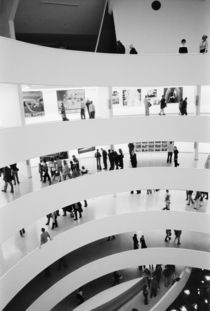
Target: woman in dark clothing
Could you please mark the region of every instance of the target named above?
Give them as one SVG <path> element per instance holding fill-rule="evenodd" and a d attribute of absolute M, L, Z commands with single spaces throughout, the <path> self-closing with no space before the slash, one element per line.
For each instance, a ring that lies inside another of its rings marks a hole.
<path fill-rule="evenodd" d="M 115 169 L 118 169 L 119 157 L 117 152 L 115 151 L 113 151 L 113 155 L 115 167 Z"/>
<path fill-rule="evenodd" d="M 182 39 L 181 42 L 181 46 L 179 48 L 179 53 L 182 54 L 187 54 L 188 52 L 188 48 L 186 46 L 186 39 Z"/>
<path fill-rule="evenodd" d="M 119 165 L 119 166 L 122 170 L 124 168 L 124 164 L 123 161 L 124 155 L 122 151 L 122 149 L 119 149 L 118 159 Z"/>
<path fill-rule="evenodd" d="M 166 99 L 165 99 L 164 95 L 163 95 L 160 101 L 160 111 L 159 115 L 165 115 L 165 114 L 164 110 L 167 105 L 166 103 Z"/>
<path fill-rule="evenodd" d="M 141 246 L 142 250 L 143 248 L 147 248 L 147 247 L 144 236 L 143 234 L 140 239 Z"/>
<path fill-rule="evenodd" d="M 113 150 L 110 150 L 109 148 L 108 152 L 108 156 L 110 164 L 110 166 L 109 170 L 114 170 L 114 165 L 115 161 L 114 163 L 114 157 Z"/>
<path fill-rule="evenodd" d="M 178 156 L 179 152 L 176 146 L 174 146 L 174 163 L 175 167 L 179 166 L 178 160 Z"/>
<path fill-rule="evenodd" d="M 138 249 L 139 248 L 139 244 L 137 236 L 137 234 L 134 234 L 133 237 L 133 247 L 134 249 Z"/>
<path fill-rule="evenodd" d="M 0 177 L 2 172 L 3 174 L 3 179 L 5 183 L 4 188 L 2 191 L 3 192 L 7 192 L 7 188 L 9 183 L 11 188 L 11 193 L 14 193 L 14 190 L 12 182 L 12 173 L 11 169 L 7 166 L 3 168 L 0 171 Z"/>
<path fill-rule="evenodd" d="M 146 283 L 143 287 L 144 304 L 147 305 L 148 305 L 148 292 L 149 294 Z"/>
<path fill-rule="evenodd" d="M 131 155 L 131 164 L 133 168 L 136 168 L 137 166 L 137 157 L 135 151 L 133 151 Z"/>
<path fill-rule="evenodd" d="M 138 53 L 134 46 L 132 44 L 128 47 L 130 48 L 129 54 L 138 54 Z"/>
<path fill-rule="evenodd" d="M 19 180 L 18 173 L 19 169 L 17 168 L 17 164 L 15 163 L 11 165 L 10 166 L 10 167 L 12 171 L 12 176 L 14 181 L 14 185 L 16 185 L 16 183 L 19 184 Z"/>
<path fill-rule="evenodd" d="M 180 109 L 181 115 L 187 115 L 187 96 L 182 102 L 181 107 L 181 111 Z"/>

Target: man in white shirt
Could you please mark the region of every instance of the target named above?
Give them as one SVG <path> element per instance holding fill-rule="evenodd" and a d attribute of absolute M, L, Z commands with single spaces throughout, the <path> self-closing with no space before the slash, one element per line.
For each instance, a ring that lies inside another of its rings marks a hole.
<path fill-rule="evenodd" d="M 167 159 L 167 163 L 172 163 L 172 159 L 174 147 L 174 142 L 170 141 L 168 144 L 167 150 L 168 152 Z"/>

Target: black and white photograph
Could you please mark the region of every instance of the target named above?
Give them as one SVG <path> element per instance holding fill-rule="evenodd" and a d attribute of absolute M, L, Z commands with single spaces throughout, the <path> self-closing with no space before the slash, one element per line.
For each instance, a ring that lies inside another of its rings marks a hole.
<path fill-rule="evenodd" d="M 178 103 L 182 100 L 183 96 L 183 88 L 181 87 L 175 87 L 177 88 L 173 87 L 175 88 L 165 88 L 164 90 L 164 94 L 166 101 L 167 104 L 171 104 Z"/>
<path fill-rule="evenodd" d="M 57 93 L 57 97 L 58 109 L 61 114 L 61 107 L 62 103 L 63 103 L 65 107 L 66 113 L 75 112 L 76 112 L 80 111 L 81 107 L 81 106 L 85 104 L 85 90 L 83 89 L 71 89 L 67 90 L 58 90 Z"/>
<path fill-rule="evenodd" d="M 210 56 L 209 42 L 210 30 L 210 0 L 0 0 L 0 311 L 210 311 Z"/>
<path fill-rule="evenodd" d="M 23 92 L 23 98 L 24 114 L 26 118 L 31 117 L 37 117 L 44 116 L 45 113 L 44 109 L 44 105 L 43 96 L 42 92 L 38 91 L 31 91 L 27 92 Z"/>

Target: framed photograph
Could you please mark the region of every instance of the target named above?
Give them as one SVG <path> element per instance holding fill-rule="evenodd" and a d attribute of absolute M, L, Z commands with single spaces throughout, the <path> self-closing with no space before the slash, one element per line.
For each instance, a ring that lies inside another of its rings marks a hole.
<path fill-rule="evenodd" d="M 115 89 L 112 93 L 112 104 L 115 105 L 120 103 L 119 92 L 116 90 Z"/>
<path fill-rule="evenodd" d="M 87 148 L 78 148 L 78 154 L 80 154 L 90 152 L 95 151 L 95 147 L 89 147 Z"/>
<path fill-rule="evenodd" d="M 157 98 L 157 89 L 150 89 L 148 90 L 146 95 L 150 98 Z"/>
<path fill-rule="evenodd" d="M 53 154 L 47 155 L 40 157 L 40 161 L 44 161 L 44 160 L 48 162 L 49 161 L 56 160 L 58 156 L 60 156 L 58 157 L 62 160 L 70 158 L 69 157 L 69 155 L 67 151 L 63 151 L 65 152 L 61 152 Z"/>
<path fill-rule="evenodd" d="M 123 106 L 128 106 L 133 107 L 141 105 L 141 98 L 142 94 L 141 89 L 126 89 L 122 90 L 122 100 Z"/>
<path fill-rule="evenodd" d="M 79 112 L 83 103 L 85 104 L 85 89 L 71 89 L 69 90 L 58 90 L 57 92 L 57 96 L 58 110 L 60 114 L 61 112 L 61 105 L 63 101 L 65 107 L 66 113 L 75 112 Z"/>
<path fill-rule="evenodd" d="M 181 87 L 174 87 L 170 88 L 164 88 L 164 94 L 166 101 L 166 103 L 170 104 L 171 103 L 179 103 L 181 100 L 183 96 L 183 88 Z"/>
<path fill-rule="evenodd" d="M 25 117 L 35 117 L 44 116 L 45 112 L 44 113 L 44 108 L 43 95 L 41 91 L 31 91 L 27 92 L 23 92 L 23 99 L 24 111 Z"/>

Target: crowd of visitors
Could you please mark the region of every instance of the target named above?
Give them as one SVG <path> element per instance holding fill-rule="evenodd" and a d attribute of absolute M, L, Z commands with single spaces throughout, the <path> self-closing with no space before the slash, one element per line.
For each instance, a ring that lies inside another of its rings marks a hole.
<path fill-rule="evenodd" d="M 124 155 L 122 149 L 119 149 L 118 152 L 113 149 L 109 149 L 108 152 L 105 149 L 101 148 L 101 152 L 97 149 L 95 154 L 97 171 L 98 171 L 102 170 L 101 159 L 102 157 L 103 163 L 103 169 L 106 170 L 108 169 L 107 162 L 107 158 L 109 161 L 109 170 L 119 169 L 123 169 L 124 167 L 124 160 L 123 162 Z"/>

